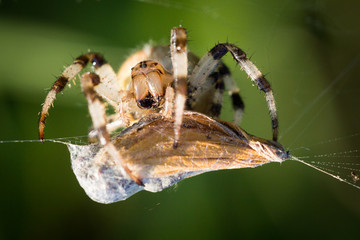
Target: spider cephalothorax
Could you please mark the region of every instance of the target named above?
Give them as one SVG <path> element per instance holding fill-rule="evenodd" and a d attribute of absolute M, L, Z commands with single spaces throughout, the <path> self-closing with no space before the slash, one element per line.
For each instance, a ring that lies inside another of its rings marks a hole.
<path fill-rule="evenodd" d="M 142 185 L 142 176 L 134 175 L 132 170 L 128 168 L 126 161 L 110 139 L 110 133 L 121 127 L 125 128 L 152 113 L 161 113 L 165 119 L 173 118 L 174 126 L 173 147 L 176 148 L 181 140 L 180 130 L 185 109 L 202 113 L 212 117 L 219 117 L 222 105 L 222 99 L 225 88 L 231 97 L 234 110 L 234 122 L 239 126 L 244 106 L 237 87 L 231 76 L 228 68 L 222 63 L 221 58 L 229 51 L 234 59 L 257 86 L 265 94 L 272 122 L 273 132 L 273 140 L 277 141 L 278 123 L 274 97 L 269 83 L 253 63 L 249 60 L 241 49 L 231 43 L 219 43 L 200 59 L 187 50 L 187 41 L 186 30 L 180 26 L 171 30 L 170 46 L 145 46 L 143 50 L 136 52 L 125 61 L 117 74 L 101 55 L 96 53 L 89 53 L 79 56 L 61 75 L 54 83 L 44 102 L 39 121 L 39 135 L 42 140 L 44 135 L 45 120 L 50 107 L 53 103 L 58 92 L 62 91 L 68 82 L 72 79 L 90 62 L 95 71 L 81 75 L 81 86 L 87 99 L 94 130 L 90 132 L 91 136 L 97 136 L 101 144 L 110 157 L 117 161 L 129 176 L 138 184 Z M 115 110 L 114 114 L 106 117 L 106 108 L 104 101 L 108 102 Z"/>
<path fill-rule="evenodd" d="M 159 62 L 150 60 L 146 60 L 139 63 L 133 67 L 131 73 L 133 93 L 139 107 L 142 108 L 158 108 L 163 103 L 165 91 L 167 86 L 173 81 L 172 75 L 166 72 Z"/>

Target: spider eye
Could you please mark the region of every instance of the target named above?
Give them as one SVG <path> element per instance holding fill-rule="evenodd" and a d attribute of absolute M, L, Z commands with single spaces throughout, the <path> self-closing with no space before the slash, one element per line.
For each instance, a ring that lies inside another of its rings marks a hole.
<path fill-rule="evenodd" d="M 142 69 L 147 68 L 147 64 L 146 61 L 141 62 L 139 64 L 140 68 L 144 68 Z"/>

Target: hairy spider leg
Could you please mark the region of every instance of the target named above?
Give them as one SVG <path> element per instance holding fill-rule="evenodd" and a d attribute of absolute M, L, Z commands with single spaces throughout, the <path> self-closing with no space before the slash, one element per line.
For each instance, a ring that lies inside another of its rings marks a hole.
<path fill-rule="evenodd" d="M 107 119 L 106 130 L 111 133 L 112 132 L 120 128 L 122 128 L 127 125 L 126 124 L 123 119 L 111 120 L 113 116 L 118 116 L 118 113 L 115 113 L 115 114 L 108 116 L 107 115 Z M 97 129 L 94 129 L 90 131 L 88 135 L 88 140 L 91 142 L 96 142 L 98 133 Z M 96 91 L 96 88 L 95 89 Z"/>
<path fill-rule="evenodd" d="M 164 106 L 161 112 L 161 113 L 163 117 L 168 119 L 172 118 L 173 108 L 174 102 L 174 90 L 171 86 L 167 86 L 166 90 L 165 91 L 165 99 Z"/>
<path fill-rule="evenodd" d="M 204 112 L 204 113 L 213 117 L 219 117 L 221 112 L 223 98 L 224 87 L 227 90 L 232 100 L 232 106 L 234 110 L 234 122 L 236 125 L 240 125 L 242 118 L 244 108 L 244 104 L 241 97 L 240 98 L 239 90 L 236 85 L 227 66 L 222 62 L 220 61 L 217 66 L 215 64 L 215 69 L 210 69 L 207 67 L 214 67 L 203 61 L 196 65 L 192 75 L 190 76 L 188 81 L 189 85 L 187 104 L 188 109 L 192 109 L 197 110 L 199 105 L 205 104 L 197 99 L 201 99 L 201 96 L 207 94 L 211 89 L 215 89 L 214 95 L 209 112 Z"/>
<path fill-rule="evenodd" d="M 223 77 L 225 86 L 225 88 L 231 98 L 232 102 L 232 106 L 234 110 L 234 123 L 239 126 L 241 122 L 245 106 L 243 101 L 239 93 L 239 89 L 236 84 L 234 80 L 231 76 L 231 74 L 227 66 L 224 64 L 220 62 L 219 67 L 219 73 L 224 76 Z"/>
<path fill-rule="evenodd" d="M 116 77 L 115 73 L 111 67 L 101 55 L 97 53 L 88 53 L 82 55 L 75 59 L 73 63 L 65 69 L 63 73 L 57 79 L 54 83 L 45 100 L 43 104 L 42 110 L 40 114 L 39 125 L 39 137 L 42 141 L 44 139 L 44 135 L 45 121 L 49 111 L 50 107 L 52 106 L 57 94 L 62 91 L 69 81 L 73 79 L 88 63 L 91 63 L 94 68 L 96 73 L 100 76 L 101 81 L 96 88 L 96 92 L 108 101 L 108 102 L 116 107 L 114 103 L 119 101 L 119 88 L 117 84 Z"/>
<path fill-rule="evenodd" d="M 273 140 L 277 142 L 278 134 L 278 122 L 276 106 L 272 90 L 269 83 L 255 65 L 246 57 L 246 53 L 236 46 L 229 43 L 219 43 L 213 48 L 203 57 L 200 60 L 190 77 L 190 81 L 194 90 L 191 93 L 190 99 L 195 99 L 202 91 L 202 87 L 205 81 L 205 78 L 211 74 L 220 62 L 222 57 L 228 52 L 230 52 L 235 60 L 257 86 L 260 90 L 264 92 L 270 115 L 272 122 L 273 136 Z M 241 108 L 242 103 L 240 96 L 233 95 L 232 100 L 238 107 L 238 116 L 236 118 L 241 118 L 242 113 Z M 232 80 L 226 79 L 225 82 L 225 86 L 229 88 L 232 93 L 239 92 Z"/>
<path fill-rule="evenodd" d="M 180 137 L 180 130 L 186 101 L 187 95 L 187 73 L 188 69 L 187 48 L 187 36 L 185 28 L 177 27 L 179 28 L 173 28 L 171 32 L 170 47 L 171 59 L 173 67 L 173 72 L 175 84 L 175 113 L 174 134 L 175 134 L 173 147 L 176 148 Z"/>
<path fill-rule="evenodd" d="M 210 110 L 203 112 L 207 115 L 213 117 L 219 117 L 220 115 L 222 106 L 224 89 L 224 83 L 223 79 L 219 73 L 220 72 L 214 72 L 207 78 L 210 79 L 206 82 L 214 82 L 210 86 L 209 90 L 204 92 L 205 94 L 209 91 L 214 90 L 213 96 L 210 103 L 206 101 L 202 101 L 201 97 L 200 99 L 196 101 L 196 105 L 211 105 L 206 107 Z M 191 106 L 189 102 L 189 97 L 187 100 L 187 107 L 190 109 L 194 109 L 196 112 L 196 106 Z M 189 89 L 188 94 L 190 91 Z"/>
<path fill-rule="evenodd" d="M 103 145 L 106 151 L 116 163 L 120 163 L 122 167 L 129 176 L 133 180 L 139 185 L 143 185 L 142 180 L 132 174 L 132 172 L 127 166 L 127 165 L 119 152 L 111 141 L 110 139 L 110 135 L 106 128 L 106 113 L 104 104 L 100 96 L 96 93 L 95 88 L 99 85 L 100 81 L 100 77 L 95 73 L 88 72 L 82 75 L 81 80 L 81 86 L 88 103 L 89 112 L 92 119 L 93 125 L 97 131 L 99 140 L 101 145 Z"/>

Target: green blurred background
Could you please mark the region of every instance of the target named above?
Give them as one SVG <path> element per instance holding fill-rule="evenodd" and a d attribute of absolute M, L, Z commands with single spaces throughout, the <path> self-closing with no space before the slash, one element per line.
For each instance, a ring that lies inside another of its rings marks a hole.
<path fill-rule="evenodd" d="M 360 29 L 360 1 L 292 0 L 217 1 L 213 0 L 150 0 L 124 1 L 88 0 L 44 1 L 0 0 L 0 140 L 36 139 L 38 114 L 47 92 L 56 77 L 77 56 L 90 50 L 103 53 L 116 70 L 130 53 L 152 39 L 155 43 L 168 44 L 171 27 L 181 25 L 188 29 L 189 49 L 202 56 L 217 43 L 227 41 L 237 44 L 249 55 L 271 82 L 277 102 L 279 112 L 281 143 L 297 156 L 309 156 L 360 149 L 359 103 Z M 169 189 L 159 193 L 140 192 L 127 200 L 109 205 L 101 205 L 90 200 L 78 184 L 71 170 L 68 150 L 64 145 L 49 143 L 0 143 L 0 239 L 209 239 L 239 238 L 298 239 L 331 239 L 335 238 L 360 239 L 360 191 L 301 164 L 290 161 L 280 164 L 269 164 L 259 168 L 212 172 L 188 179 Z M 78 85 L 58 97 L 47 121 L 46 138 L 54 138 L 86 135 L 91 124 L 86 104 Z M 242 126 L 248 132 L 266 138 L 271 138 L 271 125 L 263 96 L 228 55 L 224 60 L 232 70 L 246 105 L 245 115 Z M 347 162 L 360 160 L 347 154 L 339 158 L 313 157 L 308 160 Z M 227 97 L 223 107 L 223 119 L 231 120 L 231 106 Z"/>

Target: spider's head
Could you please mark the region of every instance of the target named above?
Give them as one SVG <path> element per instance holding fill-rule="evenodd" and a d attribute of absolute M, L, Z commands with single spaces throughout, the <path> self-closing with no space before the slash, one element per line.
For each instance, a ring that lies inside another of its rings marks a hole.
<path fill-rule="evenodd" d="M 133 90 L 137 103 L 140 108 L 146 108 L 146 109 L 159 107 L 163 102 L 164 94 L 166 86 L 169 84 L 167 79 L 166 74 L 164 69 L 159 62 L 150 60 L 140 62 L 131 69 L 132 84 Z"/>

